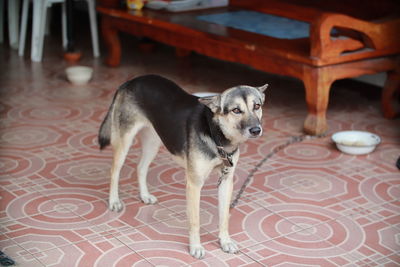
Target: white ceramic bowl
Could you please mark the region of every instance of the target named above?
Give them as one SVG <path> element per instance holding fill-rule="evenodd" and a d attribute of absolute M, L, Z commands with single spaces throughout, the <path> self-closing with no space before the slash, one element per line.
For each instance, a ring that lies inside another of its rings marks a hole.
<path fill-rule="evenodd" d="M 205 97 L 217 95 L 219 93 L 207 92 L 196 92 L 198 93 L 194 93 L 192 94 L 198 97 Z"/>
<path fill-rule="evenodd" d="M 361 131 L 342 131 L 336 133 L 332 135 L 332 139 L 336 144 L 337 148 L 341 151 L 348 154 L 358 155 L 367 154 L 373 151 L 376 147 L 381 141 L 381 139 L 379 136 L 369 132 Z"/>
<path fill-rule="evenodd" d="M 72 67 L 68 67 L 66 70 L 66 74 L 68 79 L 72 84 L 79 85 L 83 85 L 85 84 L 92 78 L 93 70 L 92 68 L 84 66 L 74 66 Z"/>

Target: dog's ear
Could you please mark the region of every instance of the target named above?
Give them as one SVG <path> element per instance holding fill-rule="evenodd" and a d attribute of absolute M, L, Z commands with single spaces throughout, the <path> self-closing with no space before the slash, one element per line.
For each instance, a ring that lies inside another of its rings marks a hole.
<path fill-rule="evenodd" d="M 213 113 L 217 113 L 220 109 L 220 95 L 216 95 L 212 96 L 208 96 L 199 98 L 198 101 L 203 104 L 207 106 Z"/>
<path fill-rule="evenodd" d="M 265 93 L 263 92 L 268 88 L 269 84 L 266 84 L 260 87 L 256 87 L 261 93 Z"/>
<path fill-rule="evenodd" d="M 256 87 L 256 88 L 261 94 L 261 100 L 263 104 L 265 100 L 265 95 L 264 93 L 266 89 L 267 89 L 269 85 L 267 84 L 264 85 L 260 87 Z"/>

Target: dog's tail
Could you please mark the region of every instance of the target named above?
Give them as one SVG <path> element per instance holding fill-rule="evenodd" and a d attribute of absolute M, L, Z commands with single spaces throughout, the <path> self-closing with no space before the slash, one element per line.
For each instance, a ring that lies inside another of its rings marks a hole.
<path fill-rule="evenodd" d="M 102 123 L 100 127 L 98 137 L 98 141 L 100 148 L 100 150 L 102 150 L 109 145 L 110 145 L 111 135 L 111 122 L 112 104 L 110 108 L 107 113 L 107 114 Z"/>
<path fill-rule="evenodd" d="M 111 139 L 111 138 L 112 116 L 114 108 L 114 104 L 116 99 L 117 92 L 114 96 L 112 103 L 100 127 L 98 135 L 98 141 L 100 148 L 100 150 L 102 150 L 109 145 L 110 145 Z"/>

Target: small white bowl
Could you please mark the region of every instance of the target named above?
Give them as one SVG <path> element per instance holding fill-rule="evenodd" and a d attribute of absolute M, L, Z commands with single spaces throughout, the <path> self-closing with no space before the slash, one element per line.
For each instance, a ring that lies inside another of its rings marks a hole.
<path fill-rule="evenodd" d="M 198 97 L 207 97 L 211 96 L 218 95 L 218 93 L 210 92 L 197 92 L 192 94 Z"/>
<path fill-rule="evenodd" d="M 376 147 L 381 141 L 381 139 L 379 136 L 369 132 L 361 131 L 342 131 L 336 133 L 332 135 L 332 139 L 336 144 L 337 148 L 341 151 L 348 154 L 357 155 L 367 154 L 373 151 Z"/>
<path fill-rule="evenodd" d="M 78 85 L 83 85 L 85 84 L 92 78 L 93 70 L 91 67 L 81 66 L 72 66 L 74 67 L 69 67 L 65 69 L 68 80 L 73 84 Z"/>

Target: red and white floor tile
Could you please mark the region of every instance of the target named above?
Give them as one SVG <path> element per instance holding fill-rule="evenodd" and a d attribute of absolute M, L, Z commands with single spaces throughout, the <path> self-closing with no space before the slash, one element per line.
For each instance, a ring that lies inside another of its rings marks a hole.
<path fill-rule="evenodd" d="M 213 176 L 207 182 L 202 193 L 201 229 L 202 241 L 207 251 L 205 259 L 197 260 L 188 255 L 187 221 L 185 211 L 184 171 L 172 162 L 165 149 L 161 149 L 149 172 L 149 186 L 160 202 L 154 205 L 144 205 L 139 201 L 136 168 L 140 154 L 138 143 L 134 143 L 122 172 L 120 190 L 125 209 L 119 213 L 107 210 L 109 173 L 111 162 L 111 150 L 99 151 L 97 143 L 97 131 L 116 88 L 127 79 L 146 73 L 158 73 L 174 80 L 189 91 L 218 91 L 237 84 L 259 85 L 268 82 L 270 86 L 264 111 L 264 134 L 262 138 L 248 141 L 242 148 L 242 157 L 236 173 L 234 189 L 236 193 L 251 170 L 276 147 L 286 142 L 291 136 L 300 134 L 306 110 L 301 82 L 283 77 L 273 76 L 241 66 L 194 55 L 189 63 L 176 59 L 172 49 L 160 46 L 153 54 L 142 54 L 131 48 L 137 43 L 129 38 L 122 64 L 119 68 L 109 68 L 103 65 L 101 60 L 92 60 L 88 50 L 81 63 L 95 68 L 93 80 L 86 86 L 73 86 L 67 82 L 63 73 L 67 63 L 63 62 L 57 45 L 49 44 L 54 50 L 46 50 L 43 63 L 32 63 L 26 58 L 20 58 L 5 45 L 0 46 L 0 65 L 5 66 L 0 74 L 0 249 L 22 266 L 400 266 L 400 173 L 394 164 L 400 153 L 400 120 L 387 120 L 382 117 L 379 107 L 379 88 L 349 81 L 334 85 L 328 116 L 330 132 L 348 129 L 368 130 L 379 134 L 384 140 L 373 153 L 365 156 L 350 156 L 338 152 L 330 140 L 329 136 L 294 144 L 280 151 L 260 167 L 236 207 L 232 210 L 230 229 L 233 238 L 240 246 L 240 253 L 233 255 L 223 253 L 218 246 L 217 177 Z M 362 87 L 368 87 L 375 97 L 367 97 Z"/>

